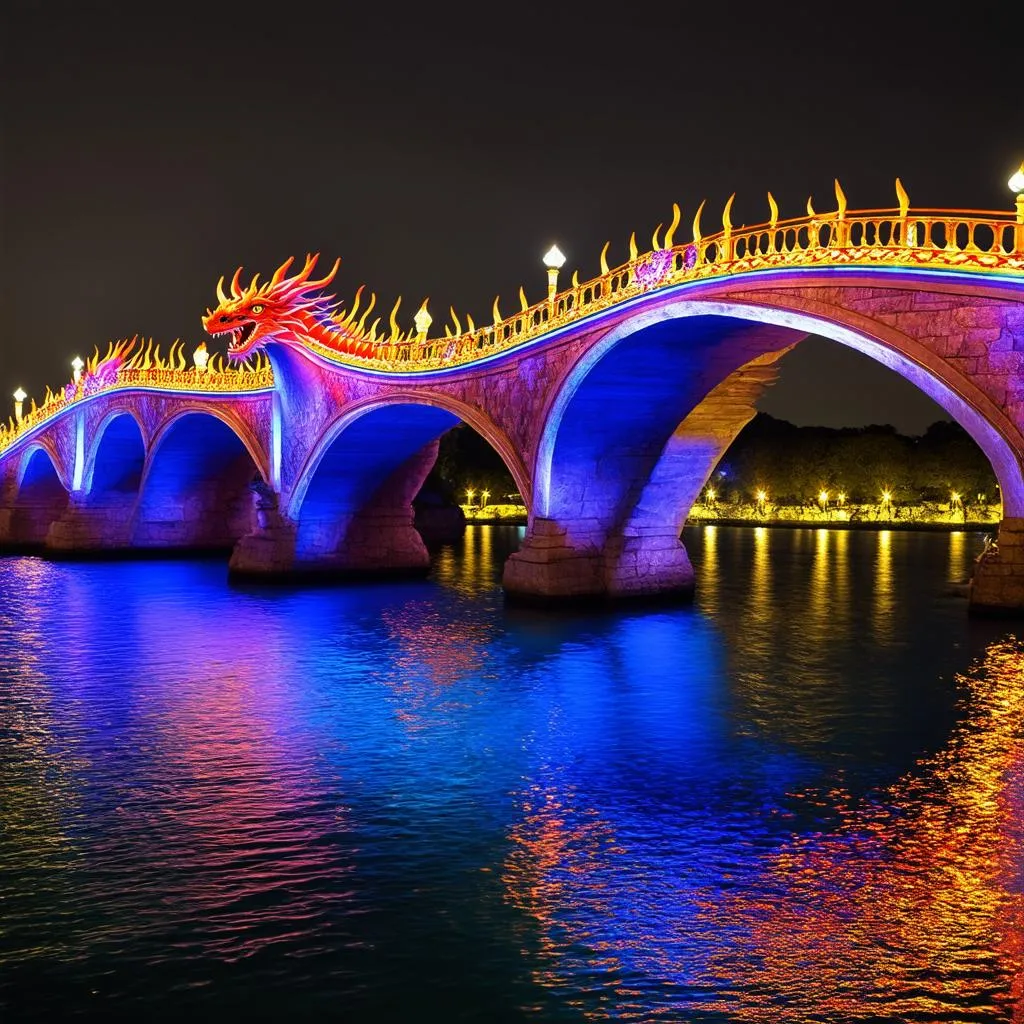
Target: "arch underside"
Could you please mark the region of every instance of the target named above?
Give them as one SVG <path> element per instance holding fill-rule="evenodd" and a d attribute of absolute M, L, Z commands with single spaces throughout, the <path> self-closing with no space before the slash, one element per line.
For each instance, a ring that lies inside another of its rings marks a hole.
<path fill-rule="evenodd" d="M 36 546 L 44 543 L 51 523 L 62 515 L 68 506 L 70 498 L 69 493 L 59 474 L 51 453 L 41 446 L 29 449 L 23 456 L 18 475 L 18 483 L 7 529 L 7 540 L 11 543 Z"/>
<path fill-rule="evenodd" d="M 121 504 L 134 500 L 138 495 L 146 460 L 146 446 L 141 427 L 131 412 L 116 412 L 102 424 L 85 473 L 83 490 L 91 502 L 114 502 Z"/>
<path fill-rule="evenodd" d="M 1024 507 L 1020 437 L 1007 437 L 1007 425 L 1000 412 L 966 400 L 972 386 L 948 366 L 942 375 L 882 341 L 838 322 L 789 310 L 738 303 L 690 301 L 642 313 L 612 330 L 579 361 L 553 404 L 539 449 L 534 488 L 541 514 L 564 525 L 575 543 L 601 548 L 616 538 L 654 534 L 678 537 L 693 501 L 740 429 L 755 414 L 757 398 L 775 378 L 774 362 L 808 334 L 826 337 L 863 352 L 917 385 L 969 432 L 991 462 L 1002 491 L 1005 515 L 1020 516 Z"/>
<path fill-rule="evenodd" d="M 252 529 L 255 523 L 251 485 L 264 477 L 248 446 L 233 428 L 218 417 L 201 411 L 189 411 L 168 424 L 156 440 L 148 456 L 142 475 L 130 542 L 133 547 L 150 548 L 167 547 L 228 548 Z"/>
<path fill-rule="evenodd" d="M 292 500 L 291 518 L 297 523 L 296 558 L 298 562 L 336 558 L 347 562 L 356 557 L 355 546 L 370 540 L 370 534 L 394 534 L 389 542 L 382 541 L 380 559 L 400 557 L 400 548 L 415 549 L 416 561 L 423 561 L 422 545 L 412 530 L 412 502 L 435 462 L 439 437 L 460 421 L 454 413 L 440 407 L 405 403 L 368 406 L 344 416 L 327 435 L 315 454 Z"/>

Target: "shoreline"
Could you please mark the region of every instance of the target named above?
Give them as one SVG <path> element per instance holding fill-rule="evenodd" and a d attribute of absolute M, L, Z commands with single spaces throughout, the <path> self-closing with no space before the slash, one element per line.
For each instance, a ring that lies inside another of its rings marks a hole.
<path fill-rule="evenodd" d="M 998 532 L 999 523 L 953 523 L 937 522 L 836 520 L 832 521 L 808 520 L 786 520 L 778 519 L 762 521 L 738 518 L 726 518 L 708 519 L 687 519 L 685 528 L 704 526 L 761 527 L 789 529 L 816 529 L 920 532 Z"/>
<path fill-rule="evenodd" d="M 742 518 L 712 518 L 687 519 L 683 529 L 710 526 L 743 527 L 748 528 L 812 529 L 888 531 L 913 532 L 972 532 L 997 534 L 999 522 L 974 522 L 958 523 L 915 521 L 864 521 L 835 520 L 829 521 L 813 520 L 772 519 L 761 521 Z M 527 517 L 480 518 L 466 518 L 466 525 L 495 525 L 521 527 L 527 526 Z"/>

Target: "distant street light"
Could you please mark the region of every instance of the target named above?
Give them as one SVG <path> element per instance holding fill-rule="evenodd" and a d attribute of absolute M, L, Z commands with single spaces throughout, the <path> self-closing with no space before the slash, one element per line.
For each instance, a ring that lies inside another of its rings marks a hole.
<path fill-rule="evenodd" d="M 475 495 L 475 490 L 471 489 L 467 489 L 466 492 L 467 503 L 467 507 L 472 508 L 473 502 Z"/>
<path fill-rule="evenodd" d="M 20 387 L 13 393 L 15 403 L 14 410 L 16 423 L 21 423 L 23 419 L 23 404 L 27 396 L 25 391 Z"/>
<path fill-rule="evenodd" d="M 845 505 L 846 496 L 845 492 L 840 491 L 837 495 L 837 504 L 841 507 Z"/>
<path fill-rule="evenodd" d="M 708 487 L 705 491 L 705 505 L 713 505 L 716 498 L 716 493 L 713 487 Z"/>
<path fill-rule="evenodd" d="M 543 261 L 548 273 L 548 297 L 549 301 L 553 301 L 557 291 L 557 281 L 559 269 L 564 265 L 566 258 L 557 245 L 553 245 L 543 256 Z"/>
<path fill-rule="evenodd" d="M 765 508 L 767 501 L 768 495 L 765 489 L 759 489 L 756 494 L 758 512 L 761 516 L 765 514 Z"/>
<path fill-rule="evenodd" d="M 963 512 L 962 497 L 957 491 L 952 491 L 950 495 L 950 507 L 951 519 L 957 510 Z"/>
<path fill-rule="evenodd" d="M 73 381 L 76 386 L 78 385 L 81 379 L 83 369 L 85 365 L 81 357 L 76 355 L 72 361 L 71 364 L 73 371 Z"/>
<path fill-rule="evenodd" d="M 887 489 L 881 493 L 881 502 L 883 510 L 884 510 L 889 518 L 891 518 L 891 508 L 892 496 L 890 491 Z"/>
<path fill-rule="evenodd" d="M 818 495 L 818 500 L 821 507 L 823 511 L 827 508 L 829 495 L 827 490 L 822 489 Z"/>
<path fill-rule="evenodd" d="M 481 491 L 481 508 L 485 508 L 487 506 L 489 499 L 490 493 L 487 489 Z"/>

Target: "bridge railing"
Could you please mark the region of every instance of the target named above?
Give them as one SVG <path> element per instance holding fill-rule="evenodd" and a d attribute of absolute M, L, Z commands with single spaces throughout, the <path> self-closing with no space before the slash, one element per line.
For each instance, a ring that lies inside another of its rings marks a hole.
<path fill-rule="evenodd" d="M 375 343 L 370 355 L 343 354 L 310 341 L 309 348 L 335 364 L 399 374 L 471 365 L 646 293 L 685 282 L 773 269 L 821 266 L 880 266 L 995 271 L 1024 278 L 1024 202 L 1018 202 L 1017 212 L 911 210 L 905 193 L 897 182 L 898 208 L 849 212 L 837 181 L 837 210 L 819 213 L 809 209 L 806 216 L 778 221 L 773 198 L 771 221 L 734 230 L 728 217 L 731 199 L 723 215 L 723 230 L 707 236 L 702 235 L 697 214 L 690 243 L 660 246 L 640 255 L 631 239 L 631 260 L 609 269 L 602 254 L 602 274 L 588 281 L 578 282 L 554 296 L 523 308 L 513 315 L 470 330 L 438 338 L 412 337 Z M 214 355 L 206 372 L 186 367 L 180 347 L 164 361 L 141 352 L 103 388 L 136 388 L 227 393 L 265 389 L 273 385 L 272 370 L 264 355 L 255 367 L 228 367 Z M 0 426 L 0 451 L 69 404 L 89 396 L 81 391 L 49 393 L 41 406 L 33 406 L 19 421 Z M 678 223 L 678 206 L 671 231 Z"/>
<path fill-rule="evenodd" d="M 205 394 L 237 394 L 265 390 L 273 387 L 273 374 L 268 360 L 264 357 L 253 364 L 234 367 L 225 364 L 220 360 L 214 363 L 212 369 L 188 368 L 173 365 L 173 359 L 148 366 L 123 366 L 107 381 L 101 383 L 98 379 L 86 377 L 76 386 L 72 384 L 56 392 L 48 390 L 41 404 L 32 403 L 19 419 L 0 424 L 0 453 L 47 420 L 100 393 L 122 390 L 144 389 Z"/>
<path fill-rule="evenodd" d="M 838 210 L 735 229 L 728 225 L 721 231 L 703 238 L 696 224 L 692 242 L 638 254 L 623 264 L 501 320 L 458 335 L 424 339 L 416 337 L 378 345 L 369 357 L 342 356 L 326 347 L 318 350 L 335 362 L 393 372 L 415 372 L 469 364 L 513 348 L 542 335 L 644 293 L 688 281 L 769 269 L 809 267 L 817 265 L 931 267 L 952 269 L 997 270 L 1024 276 L 1024 215 L 992 211 L 950 211 L 912 210 L 902 207 L 848 213 L 843 205 Z"/>

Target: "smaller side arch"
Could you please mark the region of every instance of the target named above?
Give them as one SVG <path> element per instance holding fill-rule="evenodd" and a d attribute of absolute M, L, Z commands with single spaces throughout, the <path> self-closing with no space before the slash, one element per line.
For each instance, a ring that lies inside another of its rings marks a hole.
<path fill-rule="evenodd" d="M 61 518 L 69 506 L 70 490 L 66 479 L 61 477 L 59 460 L 45 443 L 35 443 L 28 447 L 21 456 L 17 474 L 12 507 L 6 511 L 6 525 L 0 532 L 3 540 L 16 546 L 37 547 L 43 545 L 52 524 Z"/>
<path fill-rule="evenodd" d="M 82 491 L 86 496 L 94 498 L 108 491 L 138 492 L 148 448 L 145 426 L 132 409 L 118 408 L 107 413 L 97 426 L 86 454 Z"/>
<path fill-rule="evenodd" d="M 132 524 L 130 545 L 137 548 L 173 548 L 226 550 L 251 531 L 256 520 L 252 484 L 267 481 L 268 468 L 261 447 L 238 420 L 224 410 L 189 406 L 168 417 L 154 434 L 147 453 Z"/>

